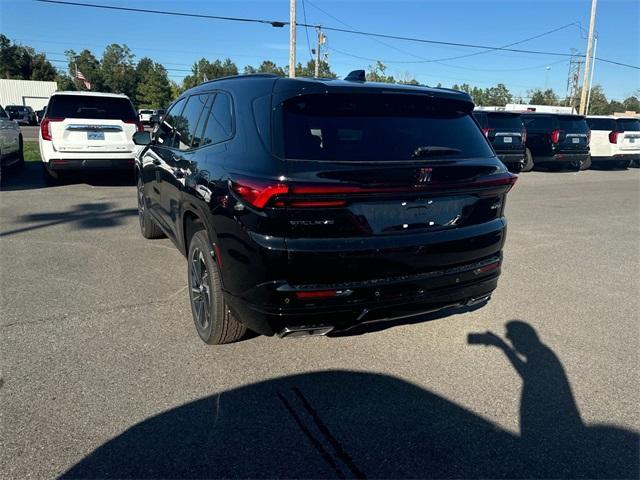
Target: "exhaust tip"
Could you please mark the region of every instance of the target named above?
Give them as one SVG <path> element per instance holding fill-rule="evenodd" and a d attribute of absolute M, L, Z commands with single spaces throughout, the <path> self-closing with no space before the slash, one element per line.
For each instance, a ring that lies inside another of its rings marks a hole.
<path fill-rule="evenodd" d="M 286 327 L 280 332 L 276 335 L 281 338 L 292 338 L 314 336 L 324 336 L 331 332 L 335 328 L 332 326 L 324 326 L 320 327 Z"/>

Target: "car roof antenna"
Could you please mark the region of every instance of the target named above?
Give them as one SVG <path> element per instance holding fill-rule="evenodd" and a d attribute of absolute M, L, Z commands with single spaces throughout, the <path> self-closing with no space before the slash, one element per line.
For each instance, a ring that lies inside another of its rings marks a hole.
<path fill-rule="evenodd" d="M 363 70 L 354 70 L 349 73 L 345 78 L 346 81 L 356 81 L 365 82 L 366 80 L 365 71 Z"/>

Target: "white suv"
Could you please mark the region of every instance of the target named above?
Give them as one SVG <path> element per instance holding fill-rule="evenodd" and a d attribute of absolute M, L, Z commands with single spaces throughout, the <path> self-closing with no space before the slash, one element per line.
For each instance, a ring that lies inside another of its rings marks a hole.
<path fill-rule="evenodd" d="M 132 137 L 135 132 L 144 130 L 130 99 L 126 95 L 90 92 L 56 92 L 50 98 L 45 115 L 40 125 L 39 144 L 42 161 L 50 178 L 58 180 L 65 171 L 74 170 L 107 169 L 127 169 L 133 171 L 134 159 L 140 148 L 133 143 Z"/>
<path fill-rule="evenodd" d="M 640 161 L 640 119 L 632 117 L 598 116 L 588 116 L 587 121 L 591 131 L 590 145 L 592 164 L 596 166 L 611 166 L 619 168 L 627 168 L 633 163 Z"/>

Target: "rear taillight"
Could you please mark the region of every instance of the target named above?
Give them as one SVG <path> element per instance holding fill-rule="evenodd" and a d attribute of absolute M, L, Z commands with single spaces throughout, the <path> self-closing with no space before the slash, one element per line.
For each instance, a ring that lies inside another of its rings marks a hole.
<path fill-rule="evenodd" d="M 40 128 L 41 134 L 43 140 L 48 140 L 48 141 L 52 140 L 52 136 L 50 123 L 55 122 L 60 122 L 64 120 L 63 118 L 57 118 L 47 117 L 42 120 L 40 124 Z"/>
<path fill-rule="evenodd" d="M 288 184 L 280 182 L 270 182 L 261 180 L 244 178 L 229 182 L 231 190 L 239 196 L 241 200 L 256 208 L 261 209 L 269 205 L 275 207 L 314 208 L 329 208 L 346 206 L 348 202 L 344 199 L 330 197 L 347 195 L 370 194 L 413 193 L 427 191 L 486 189 L 497 187 L 506 192 L 516 183 L 518 177 L 508 172 L 503 172 L 474 180 L 450 183 L 444 182 L 438 182 L 410 185 L 366 186 L 350 185 Z"/>
<path fill-rule="evenodd" d="M 609 142 L 613 144 L 616 144 L 618 139 L 618 135 L 624 133 L 620 131 L 611 131 L 608 136 L 609 138 Z"/>
<path fill-rule="evenodd" d="M 135 124 L 138 132 L 142 132 L 144 131 L 144 127 L 140 121 L 138 120 L 123 120 L 124 123 L 131 124 Z"/>
<path fill-rule="evenodd" d="M 494 130 L 495 132 L 495 129 L 493 128 L 483 128 L 482 131 L 485 136 L 485 137 L 489 138 L 489 137 Z"/>
<path fill-rule="evenodd" d="M 527 136 L 527 132 L 526 129 L 523 129 L 521 139 L 522 137 L 522 142 L 523 144 L 526 143 Z"/>
<path fill-rule="evenodd" d="M 553 144 L 557 144 L 559 142 L 560 136 L 561 131 L 557 129 L 551 132 L 551 140 Z"/>

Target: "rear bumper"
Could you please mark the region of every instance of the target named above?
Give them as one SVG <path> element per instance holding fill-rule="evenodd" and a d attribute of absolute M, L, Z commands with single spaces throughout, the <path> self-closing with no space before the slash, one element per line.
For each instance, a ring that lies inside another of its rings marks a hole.
<path fill-rule="evenodd" d="M 510 165 L 523 164 L 525 160 L 525 155 L 524 151 L 517 154 L 511 153 L 507 154 L 497 153 L 498 158 L 506 165 Z"/>
<path fill-rule="evenodd" d="M 94 159 L 62 159 L 53 159 L 47 162 L 47 167 L 51 170 L 59 171 L 66 170 L 129 170 L 133 171 L 134 163 L 135 162 L 134 158 L 110 159 L 102 159 L 98 158 Z"/>
<path fill-rule="evenodd" d="M 550 163 L 561 164 L 570 163 L 578 161 L 588 161 L 589 157 L 589 152 L 581 153 L 564 153 L 560 152 L 555 154 L 551 156 L 538 156 L 534 157 L 535 164 Z"/>
<path fill-rule="evenodd" d="M 263 335 L 279 334 L 288 330 L 330 328 L 334 331 L 344 331 L 360 324 L 419 315 L 449 307 L 461 307 L 475 304 L 486 298 L 495 290 L 500 272 L 502 256 L 499 254 L 478 262 L 418 275 L 339 284 L 304 286 L 292 286 L 285 282 L 273 284 L 274 289 L 281 299 L 280 306 L 257 305 L 225 292 L 227 302 L 241 320 L 251 329 Z M 341 292 L 339 297 L 321 300 L 300 300 L 296 298 L 296 291 L 307 291 L 312 287 L 315 291 L 334 290 Z"/>
<path fill-rule="evenodd" d="M 640 153 L 622 153 L 609 156 L 592 156 L 592 163 L 597 164 L 617 163 L 624 161 L 636 161 L 640 160 Z"/>

